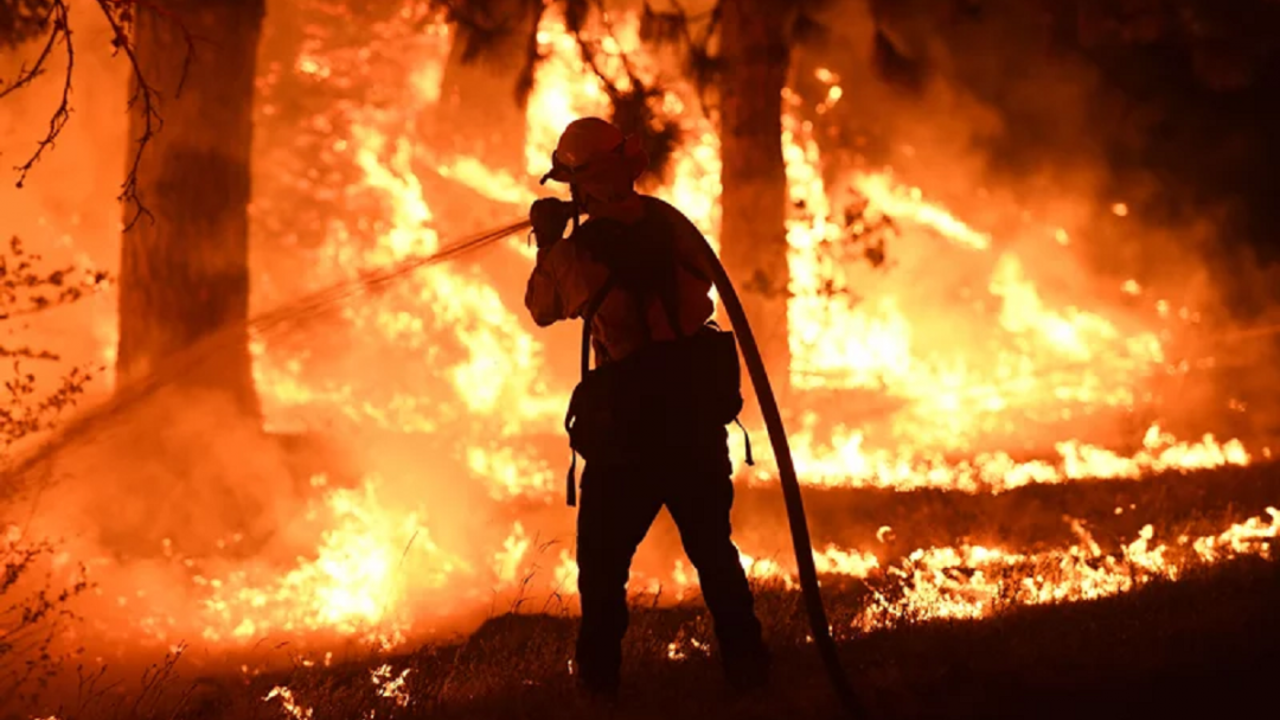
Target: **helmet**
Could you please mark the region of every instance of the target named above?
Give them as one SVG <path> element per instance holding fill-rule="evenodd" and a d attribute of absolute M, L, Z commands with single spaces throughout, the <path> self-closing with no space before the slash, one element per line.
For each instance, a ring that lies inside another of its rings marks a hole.
<path fill-rule="evenodd" d="M 553 168 L 540 180 L 543 185 L 549 180 L 574 184 L 588 182 L 632 184 L 648 166 L 648 157 L 637 136 L 625 136 L 619 128 L 599 117 L 587 117 L 576 120 L 569 124 L 562 134 L 552 157 Z"/>

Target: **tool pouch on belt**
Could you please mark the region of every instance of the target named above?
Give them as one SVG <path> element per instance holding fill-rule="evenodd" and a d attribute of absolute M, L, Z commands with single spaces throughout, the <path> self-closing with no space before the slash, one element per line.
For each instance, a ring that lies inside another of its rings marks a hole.
<path fill-rule="evenodd" d="M 571 396 L 565 424 L 575 456 L 566 483 L 568 505 L 576 504 L 576 455 L 589 462 L 627 462 L 653 454 L 655 446 L 670 447 L 711 427 L 721 428 L 734 421 L 742 409 L 739 359 L 735 335 L 708 324 L 695 333 L 670 341 L 652 342 L 621 360 L 590 369 L 590 328 L 595 312 L 613 285 L 608 281 L 583 314 L 582 379 Z"/>

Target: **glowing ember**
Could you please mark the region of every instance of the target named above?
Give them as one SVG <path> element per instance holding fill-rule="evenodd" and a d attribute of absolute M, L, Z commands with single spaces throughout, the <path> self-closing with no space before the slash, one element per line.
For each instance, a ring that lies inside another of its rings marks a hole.
<path fill-rule="evenodd" d="M 372 671 L 372 682 L 378 689 L 379 697 L 390 699 L 399 707 L 407 707 L 410 701 L 410 696 L 405 688 L 407 675 L 411 672 L 411 668 L 406 668 L 393 678 L 393 671 L 390 665 L 385 664 Z"/>
<path fill-rule="evenodd" d="M 313 716 L 313 710 L 309 707 L 301 705 L 295 700 L 291 690 L 285 686 L 275 686 L 263 700 L 268 701 L 278 698 L 284 711 L 296 720 L 310 720 Z"/>
<path fill-rule="evenodd" d="M 678 631 L 675 639 L 668 644 L 667 651 L 668 660 L 681 661 L 687 659 L 692 652 L 705 656 L 711 655 L 711 644 L 696 637 L 682 626 Z"/>

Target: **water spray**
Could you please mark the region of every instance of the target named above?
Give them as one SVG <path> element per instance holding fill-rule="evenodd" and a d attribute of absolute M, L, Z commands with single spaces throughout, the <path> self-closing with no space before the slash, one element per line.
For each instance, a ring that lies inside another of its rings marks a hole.
<path fill-rule="evenodd" d="M 346 300 L 363 293 L 372 293 L 424 267 L 437 264 L 479 249 L 531 228 L 527 217 L 445 246 L 430 254 L 407 257 L 386 268 L 362 272 L 355 278 L 341 281 L 240 321 L 227 324 L 164 360 L 157 369 L 145 376 L 118 387 L 108 401 L 78 416 L 61 427 L 52 439 L 6 470 L 0 480 L 0 500 L 12 498 L 27 486 L 27 481 L 56 456 L 61 449 L 73 443 L 90 440 L 109 428 L 112 420 L 195 371 L 205 363 L 216 362 L 221 353 L 241 347 L 248 336 L 264 338 L 281 333 L 297 323 L 319 315 Z"/>
<path fill-rule="evenodd" d="M 385 269 L 367 272 L 224 327 L 167 359 L 161 369 L 118 389 L 111 400 L 71 421 L 49 442 L 6 472 L 0 484 L 0 498 L 12 497 L 26 484 L 22 481 L 53 458 L 60 449 L 74 442 L 90 439 L 108 427 L 111 420 L 224 352 L 244 342 L 247 334 L 266 338 L 301 320 L 313 317 L 360 293 L 373 292 L 421 268 L 450 260 L 479 249 L 532 227 L 529 219 L 521 219 L 443 247 L 432 254 L 409 257 Z M 777 463 L 796 559 L 798 575 L 813 638 L 836 696 L 850 719 L 866 716 L 842 667 L 822 601 L 801 492 L 780 412 L 760 352 L 733 284 L 712 248 L 703 240 L 700 249 L 714 274 L 713 282 L 725 306 L 758 401 Z"/>

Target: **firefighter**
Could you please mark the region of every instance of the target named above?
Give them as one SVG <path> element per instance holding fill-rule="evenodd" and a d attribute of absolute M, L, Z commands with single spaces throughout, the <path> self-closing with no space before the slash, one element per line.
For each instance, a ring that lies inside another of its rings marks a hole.
<path fill-rule="evenodd" d="M 769 659 L 748 583 L 731 535 L 730 512 L 734 494 L 726 424 L 741 408 L 736 350 L 731 335 L 713 328 L 712 272 L 698 249 L 705 241 L 693 224 L 673 206 L 634 190 L 649 161 L 636 136 L 628 137 L 608 121 L 590 117 L 574 121 L 565 130 L 554 153 L 552 170 L 542 179 L 569 184 L 572 201 L 543 198 L 532 204 L 530 215 L 538 250 L 524 302 L 539 327 L 575 318 L 584 320 L 583 381 L 575 390 L 567 425 L 574 449 L 585 459 L 577 527 L 577 556 L 582 617 L 573 667 L 580 687 L 595 697 L 616 698 L 620 679 L 621 645 L 628 623 L 626 587 L 632 556 L 663 506 L 675 522 L 711 613 L 726 677 L 739 691 L 761 687 L 768 679 Z M 721 352 L 723 335 L 734 354 L 716 365 L 705 357 Z M 575 488 L 571 470 L 568 490 L 572 506 Z M 588 373 L 591 349 L 597 366 Z"/>

